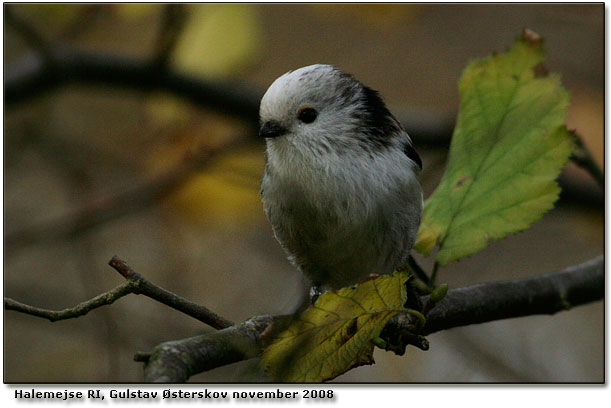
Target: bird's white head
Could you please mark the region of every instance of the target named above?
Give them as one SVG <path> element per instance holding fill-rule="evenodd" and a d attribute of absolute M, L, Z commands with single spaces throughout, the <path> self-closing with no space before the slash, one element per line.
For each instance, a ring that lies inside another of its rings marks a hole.
<path fill-rule="evenodd" d="M 369 154 L 388 146 L 392 141 L 393 136 L 403 131 L 400 125 L 390 113 L 377 92 L 365 86 L 353 77 L 329 65 L 316 64 L 288 72 L 274 81 L 262 98 L 260 109 L 261 129 L 259 134 L 267 139 L 268 147 L 281 148 L 289 145 L 319 155 L 365 152 Z"/>

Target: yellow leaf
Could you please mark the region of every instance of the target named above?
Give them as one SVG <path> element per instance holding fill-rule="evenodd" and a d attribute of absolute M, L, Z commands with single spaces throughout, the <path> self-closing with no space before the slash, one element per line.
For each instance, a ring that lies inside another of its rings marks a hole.
<path fill-rule="evenodd" d="M 406 310 L 403 308 L 406 298 L 405 284 L 410 276 L 404 272 L 396 272 L 392 275 L 386 275 L 366 281 L 356 286 L 327 292 L 319 297 L 315 304 L 306 310 L 287 327 L 263 353 L 262 362 L 268 371 L 276 380 L 288 382 L 319 382 L 332 379 L 354 367 L 375 362 L 372 357 L 374 346 L 372 339 L 378 337 L 388 320 L 398 313 Z"/>
<path fill-rule="evenodd" d="M 420 227 L 414 248 L 419 252 L 427 256 L 428 256 L 437 243 L 437 240 L 442 232 L 441 228 L 434 228 L 433 226 L 423 223 L 422 223 Z"/>
<path fill-rule="evenodd" d="M 259 149 L 240 149 L 239 151 L 219 156 L 201 171 L 195 172 L 186 180 L 168 197 L 167 204 L 173 206 L 175 211 L 201 226 L 226 228 L 233 227 L 242 227 L 246 224 L 264 223 L 264 215 L 260 193 L 260 176 L 263 172 L 264 162 Z M 188 137 L 182 137 L 152 152 L 147 160 L 146 172 L 152 175 L 166 172 L 179 164 L 190 151 L 194 151 L 200 144 Z"/>
<path fill-rule="evenodd" d="M 171 198 L 171 202 L 192 219 L 204 225 L 211 226 L 219 225 L 224 227 L 240 225 L 244 223 L 252 223 L 259 220 L 262 216 L 262 205 L 257 183 L 252 188 L 232 182 L 223 177 L 220 173 L 212 173 L 202 172 L 193 175 Z"/>
<path fill-rule="evenodd" d="M 238 70 L 254 60 L 258 55 L 261 42 L 261 34 L 255 6 L 247 4 L 201 4 L 190 7 L 191 14 L 176 46 L 174 54 L 176 68 L 191 74 L 212 77 L 225 76 Z"/>

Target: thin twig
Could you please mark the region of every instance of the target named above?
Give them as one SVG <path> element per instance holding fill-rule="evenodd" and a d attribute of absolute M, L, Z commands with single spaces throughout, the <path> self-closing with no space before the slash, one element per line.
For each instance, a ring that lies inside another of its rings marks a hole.
<path fill-rule="evenodd" d="M 28 305 L 6 297 L 4 299 L 4 306 L 5 310 L 11 310 L 47 319 L 52 322 L 79 317 L 84 315 L 97 308 L 111 304 L 120 298 L 135 292 L 135 288 L 138 282 L 128 281 L 121 285 L 105 293 L 99 295 L 87 301 L 81 303 L 71 308 L 64 309 L 59 311 L 48 310 Z"/>
<path fill-rule="evenodd" d="M 79 317 L 95 309 L 112 303 L 118 299 L 129 294 L 141 294 L 158 301 L 174 309 L 184 313 L 216 329 L 223 329 L 234 325 L 234 323 L 220 316 L 203 306 L 198 305 L 153 284 L 136 272 L 124 261 L 115 256 L 110 260 L 109 265 L 122 275 L 127 281 L 123 284 L 109 291 L 74 307 L 59 311 L 47 310 L 27 305 L 9 298 L 4 297 L 4 304 L 5 310 L 11 310 L 55 321 Z"/>
<path fill-rule="evenodd" d="M 414 275 L 428 286 L 430 281 L 429 277 L 428 276 L 425 271 L 424 271 L 413 257 L 411 254 L 408 259 L 408 264 Z"/>
<path fill-rule="evenodd" d="M 138 283 L 134 293 L 144 295 L 184 313 L 216 329 L 223 329 L 234 325 L 234 323 L 218 315 L 207 308 L 189 301 L 175 294 L 153 284 L 137 273 L 124 261 L 115 256 L 110 260 L 109 265 L 119 272 L 123 276 L 127 279 Z"/>
<path fill-rule="evenodd" d="M 575 131 L 571 132 L 575 144 L 575 148 L 571 157 L 571 160 L 580 167 L 587 171 L 597 183 L 604 192 L 605 186 L 605 177 L 602 170 L 595 161 L 590 152 L 585 145 L 582 137 Z"/>
<path fill-rule="evenodd" d="M 438 271 L 440 266 L 439 262 L 435 261 L 433 267 L 430 278 L 429 283 L 428 281 L 429 287 L 434 287 Z"/>
<path fill-rule="evenodd" d="M 446 296 L 427 316 L 426 324 L 421 333 L 416 333 L 416 327 L 409 318 L 392 318 L 384 329 L 384 337 L 394 339 L 401 339 L 404 345 L 413 344 L 424 350 L 428 349 L 428 342 L 421 336 L 450 328 L 509 318 L 539 314 L 551 314 L 583 304 L 599 300 L 604 297 L 604 257 L 600 257 L 558 272 L 532 278 L 480 284 L 468 287 L 450 290 Z M 259 316 L 237 325 L 218 317 L 207 309 L 193 304 L 150 283 L 121 260 L 115 257 L 109 263 L 128 280 L 125 284 L 73 308 L 56 312 L 32 307 L 5 297 L 5 308 L 48 319 L 52 321 L 81 316 L 94 309 L 113 302 L 117 299 L 130 293 L 144 294 L 215 327 L 211 321 L 216 320 L 216 326 L 225 330 L 188 339 L 159 344 L 151 353 L 137 353 L 137 361 L 146 361 L 145 376 L 147 381 L 180 382 L 199 372 L 256 356 L 260 353 L 262 346 L 271 323 L 286 320 L 286 316 Z M 392 351 L 402 355 L 401 345 L 395 345 Z M 421 301 L 426 302 L 427 297 L 423 297 Z M 202 320 L 196 317 L 207 316 Z"/>

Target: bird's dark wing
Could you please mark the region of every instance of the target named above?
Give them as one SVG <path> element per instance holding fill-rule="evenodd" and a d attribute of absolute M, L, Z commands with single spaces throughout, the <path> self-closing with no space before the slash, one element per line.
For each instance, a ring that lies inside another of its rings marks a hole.
<path fill-rule="evenodd" d="M 405 143 L 403 151 L 408 157 L 409 158 L 417 164 L 420 170 L 422 170 L 422 162 L 420 157 L 416 151 L 411 143 L 412 142 L 408 142 L 406 143 Z"/>

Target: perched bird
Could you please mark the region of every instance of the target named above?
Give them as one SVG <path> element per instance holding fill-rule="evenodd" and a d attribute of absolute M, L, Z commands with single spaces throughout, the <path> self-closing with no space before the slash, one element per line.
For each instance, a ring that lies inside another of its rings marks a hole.
<path fill-rule="evenodd" d="M 308 277 L 315 289 L 335 289 L 354 284 L 371 274 L 387 274 L 406 263 L 418 230 L 423 206 L 422 190 L 418 178 L 422 164 L 409 136 L 389 111 L 378 93 L 347 74 L 332 66 L 317 64 L 290 71 L 275 80 L 262 98 L 260 106 L 260 136 L 266 138 L 266 163 L 261 185 L 264 208 L 275 235 L 293 263 Z"/>

